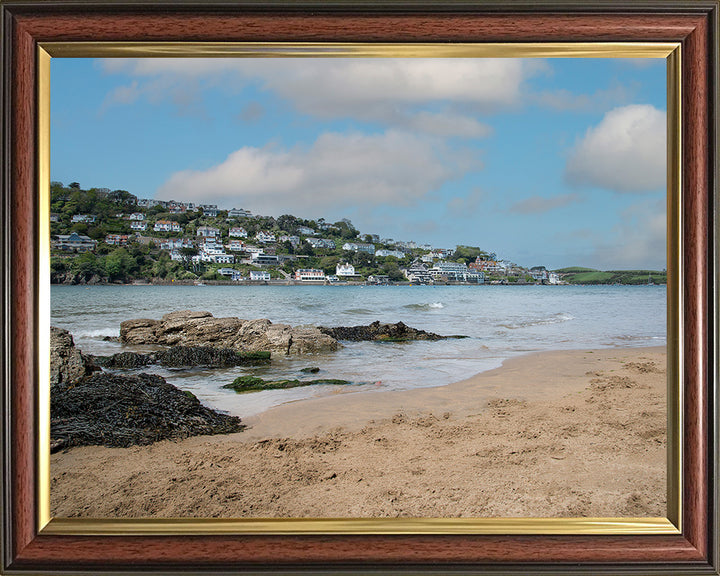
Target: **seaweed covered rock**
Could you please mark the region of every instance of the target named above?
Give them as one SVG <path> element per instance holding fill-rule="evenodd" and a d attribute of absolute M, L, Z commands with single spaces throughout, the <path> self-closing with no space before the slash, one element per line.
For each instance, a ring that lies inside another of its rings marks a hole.
<path fill-rule="evenodd" d="M 157 375 L 143 374 L 132 376 L 95 373 L 74 383 L 65 383 L 54 386 L 51 395 L 51 450 L 56 451 L 67 447 L 87 445 L 103 445 L 113 447 L 127 447 L 133 445 L 144 445 L 166 439 L 180 439 L 192 436 L 239 432 L 245 428 L 238 417 L 222 414 L 204 406 L 193 394 L 180 390 Z"/>
<path fill-rule="evenodd" d="M 143 367 L 152 364 L 157 364 L 170 368 L 204 367 L 213 368 L 229 367 L 241 365 L 258 365 L 270 363 L 271 352 L 246 352 L 225 348 L 202 347 L 192 346 L 174 346 L 167 349 L 145 354 L 129 351 L 118 353 L 108 357 L 93 357 L 94 361 L 105 368 L 122 369 L 131 369 Z"/>
<path fill-rule="evenodd" d="M 50 338 L 51 376 L 50 375 L 51 386 L 63 383 L 71 383 L 91 373 L 100 369 L 75 346 L 72 335 L 67 330 L 52 326 Z"/>
<path fill-rule="evenodd" d="M 267 380 L 249 375 L 237 377 L 232 383 L 224 385 L 222 387 L 234 390 L 238 393 L 273 389 L 282 389 L 319 384 L 342 385 L 350 384 L 348 380 L 334 379 L 325 379 L 303 380 L 294 379 L 278 380 Z"/>
<path fill-rule="evenodd" d="M 440 340 L 448 337 L 407 326 L 403 322 L 391 323 L 382 323 L 376 321 L 368 325 L 364 325 L 348 327 L 319 327 L 320 331 L 338 340 L 357 341 L 390 341 L 394 342 L 416 340 Z"/>
<path fill-rule="evenodd" d="M 137 319 L 122 322 L 120 328 L 120 342 L 127 344 L 140 344 L 147 345 L 156 344 L 170 346 L 207 346 L 215 348 L 231 348 L 235 350 L 252 352 L 263 351 L 281 352 L 287 354 L 302 354 L 336 350 L 341 347 L 336 339 L 322 332 L 313 326 L 292 326 L 284 324 L 275 324 L 266 319 L 245 320 L 231 317 L 225 318 L 214 318 L 210 312 L 196 311 L 179 311 L 167 314 L 159 320 Z"/>

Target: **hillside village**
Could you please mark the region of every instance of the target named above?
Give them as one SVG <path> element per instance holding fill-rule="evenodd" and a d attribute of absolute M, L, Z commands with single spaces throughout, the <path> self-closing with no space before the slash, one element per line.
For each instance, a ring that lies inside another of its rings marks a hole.
<path fill-rule="evenodd" d="M 363 284 L 562 284 L 562 275 L 539 266 L 526 268 L 498 258 L 496 254 L 468 246 L 448 248 L 360 233 L 347 218 L 331 224 L 322 218 L 308 220 L 289 215 L 275 217 L 255 215 L 243 208 L 219 209 L 216 205 L 138 198 L 126 191 L 95 188 L 84 191 L 76 181 L 66 186 L 59 182 L 51 182 L 51 282 L 68 284 L 117 282 L 194 283 Z"/>

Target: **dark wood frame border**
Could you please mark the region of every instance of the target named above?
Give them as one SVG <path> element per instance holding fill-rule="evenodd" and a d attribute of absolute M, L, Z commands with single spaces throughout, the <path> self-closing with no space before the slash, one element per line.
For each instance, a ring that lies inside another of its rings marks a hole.
<path fill-rule="evenodd" d="M 103 572 L 220 573 L 356 572 L 371 573 L 505 573 L 718 574 L 717 449 L 717 180 L 718 0 L 590 1 L 542 0 L 531 2 L 422 2 L 266 1 L 58 0 L 0 0 L 1 47 L 0 92 L 2 161 L 0 167 L 2 243 L 2 428 L 2 555 L 0 570 L 7 574 Z M 682 43 L 682 204 L 684 343 L 683 531 L 680 535 L 604 536 L 403 535 L 359 536 L 65 536 L 37 534 L 36 490 L 37 277 L 37 164 L 36 69 L 38 43 L 54 41 L 135 41 L 498 42 L 646 41 Z"/>

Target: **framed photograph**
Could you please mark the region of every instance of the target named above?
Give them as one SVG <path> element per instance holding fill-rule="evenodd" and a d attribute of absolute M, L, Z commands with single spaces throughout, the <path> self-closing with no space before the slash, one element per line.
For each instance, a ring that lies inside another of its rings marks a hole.
<path fill-rule="evenodd" d="M 2 2 L 3 384 L 3 567 L 6 573 L 364 573 L 717 573 L 717 154 L 718 1 L 672 1 L 627 5 L 617 2 L 463 3 L 111 2 Z"/>

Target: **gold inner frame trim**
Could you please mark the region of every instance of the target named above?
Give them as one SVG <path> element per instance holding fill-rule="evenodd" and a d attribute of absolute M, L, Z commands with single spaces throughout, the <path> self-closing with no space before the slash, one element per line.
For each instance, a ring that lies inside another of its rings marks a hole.
<path fill-rule="evenodd" d="M 679 534 L 682 528 L 682 381 L 682 294 L 679 281 L 682 277 L 681 198 L 681 47 L 679 43 L 600 43 L 455 44 L 233 43 L 48 42 L 39 44 L 37 56 L 38 147 L 36 162 L 38 181 L 39 208 L 37 229 L 38 267 L 37 337 L 39 374 L 37 412 L 38 440 L 37 468 L 38 530 L 41 534 L 64 535 L 111 535 L 368 534 L 438 535 L 443 534 L 569 534 L 594 535 Z M 49 348 L 50 316 L 50 69 L 52 57 L 73 58 L 164 57 L 168 58 L 225 57 L 285 58 L 294 57 L 495 58 L 664 58 L 667 62 L 667 121 L 668 133 L 667 206 L 668 239 L 667 248 L 668 451 L 667 482 L 667 517 L 635 518 L 391 518 L 235 519 L 114 519 L 52 518 L 50 512 L 50 375 Z"/>

